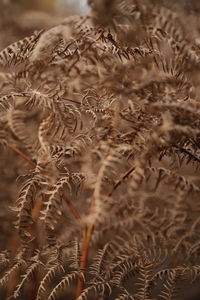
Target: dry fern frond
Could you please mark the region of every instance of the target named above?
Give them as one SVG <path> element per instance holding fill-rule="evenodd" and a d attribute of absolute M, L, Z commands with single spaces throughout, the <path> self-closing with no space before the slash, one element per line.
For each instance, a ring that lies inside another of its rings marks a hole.
<path fill-rule="evenodd" d="M 199 175 L 200 149 L 199 61 L 200 57 L 198 16 L 173 1 L 143 0 L 103 1 L 91 0 L 91 15 L 68 17 L 60 23 L 29 35 L 28 31 L 20 32 L 18 41 L 0 51 L 0 167 L 1 171 L 0 190 L 1 251 L 0 258 L 0 292 L 2 299 L 26 299 L 28 294 L 32 300 L 59 300 L 63 298 L 84 300 L 103 299 L 115 300 L 130 299 L 158 299 L 183 300 L 189 299 L 196 293 L 199 300 L 200 207 L 199 203 L 200 181 Z M 7 31 L 4 9 L 0 23 L 5 27 L 5 36 Z M 23 178 L 21 188 L 18 193 L 17 178 Z M 21 20 L 16 12 L 15 25 Z M 4 35 L 0 31 L 0 44 Z M 12 230 L 14 222 L 16 230 Z"/>

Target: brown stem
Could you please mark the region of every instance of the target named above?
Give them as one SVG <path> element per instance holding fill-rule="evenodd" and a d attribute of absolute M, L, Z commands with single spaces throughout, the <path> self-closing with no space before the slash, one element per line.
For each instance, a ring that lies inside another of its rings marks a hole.
<path fill-rule="evenodd" d="M 90 227 L 84 229 L 84 234 L 82 248 L 82 252 L 81 263 L 80 267 L 83 272 L 85 272 L 87 267 L 88 258 L 90 243 L 91 238 L 94 228 L 94 224 L 92 224 L 88 226 Z M 78 298 L 81 294 L 84 288 L 84 280 L 82 276 L 81 278 L 79 278 L 77 286 L 77 290 L 76 297 Z"/>
<path fill-rule="evenodd" d="M 69 209 L 74 217 L 75 219 L 80 220 L 81 218 L 81 217 L 78 211 L 68 199 L 65 199 Z"/>
<path fill-rule="evenodd" d="M 112 189 L 108 194 L 108 197 L 111 197 L 113 193 L 124 180 L 135 170 L 135 166 L 133 166 L 127 170 L 114 185 Z"/>
<path fill-rule="evenodd" d="M 84 229 L 83 239 L 82 250 L 81 264 L 80 267 L 83 272 L 85 272 L 86 271 L 88 258 L 89 252 L 90 243 L 92 235 L 94 228 L 94 223 L 89 226 L 89 227 Z M 111 197 L 113 193 L 123 181 L 124 180 L 135 170 L 135 166 L 132 166 L 125 172 L 115 184 L 111 192 L 109 192 L 108 196 Z M 83 278 L 81 278 L 78 280 L 76 296 L 77 298 L 80 296 L 84 289 L 84 282 Z M 89 212 L 89 214 L 90 216 L 93 212 L 94 205 L 93 201 L 92 201 Z"/>
<path fill-rule="evenodd" d="M 23 158 L 24 159 L 33 167 L 36 167 L 36 165 L 30 158 L 17 148 L 13 145 L 11 144 L 7 144 L 8 147 Z"/>

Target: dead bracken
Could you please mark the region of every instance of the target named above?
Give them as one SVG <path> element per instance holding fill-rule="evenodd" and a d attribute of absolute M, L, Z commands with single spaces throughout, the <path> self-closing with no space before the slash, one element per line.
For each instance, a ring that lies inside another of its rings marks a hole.
<path fill-rule="evenodd" d="M 200 239 L 200 178 L 199 174 L 200 156 L 200 112 L 199 91 L 200 43 L 199 14 L 170 2 L 163 4 L 159 1 L 106 1 L 90 0 L 91 15 L 68 17 L 55 27 L 39 30 L 0 51 L 0 130 L 1 208 L 0 299 L 40 300 L 79 299 L 151 300 L 200 299 Z"/>

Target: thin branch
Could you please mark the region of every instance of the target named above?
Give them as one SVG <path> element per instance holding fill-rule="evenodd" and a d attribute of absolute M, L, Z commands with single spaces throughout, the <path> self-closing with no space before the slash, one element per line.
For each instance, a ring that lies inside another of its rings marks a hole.
<path fill-rule="evenodd" d="M 84 272 L 86 271 L 88 259 L 90 244 L 91 239 L 94 228 L 94 224 L 92 224 L 88 226 L 90 227 L 84 229 L 84 234 L 82 248 L 82 253 L 80 269 Z M 82 277 L 80 278 L 79 278 L 77 286 L 77 292 L 76 294 L 77 298 L 79 297 L 84 289 L 84 278 Z"/>
<path fill-rule="evenodd" d="M 78 211 L 72 203 L 66 198 L 65 197 L 66 204 L 67 202 L 68 207 L 72 214 L 75 218 L 75 219 L 80 220 L 81 218 L 81 217 Z"/>
<path fill-rule="evenodd" d="M 108 193 L 108 197 L 111 197 L 113 193 L 129 175 L 135 170 L 135 166 L 130 167 L 123 175 L 122 175 L 118 181 L 117 180 L 113 187 L 111 191 Z"/>
<path fill-rule="evenodd" d="M 36 163 L 34 162 L 26 155 L 21 151 L 13 145 L 8 143 L 7 146 L 12 150 L 19 155 L 25 160 L 33 167 L 36 167 Z"/>

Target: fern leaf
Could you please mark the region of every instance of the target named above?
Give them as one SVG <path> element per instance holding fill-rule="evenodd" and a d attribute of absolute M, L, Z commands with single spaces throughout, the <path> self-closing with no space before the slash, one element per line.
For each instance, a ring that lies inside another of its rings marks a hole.
<path fill-rule="evenodd" d="M 38 31 L 40 32 L 35 32 L 32 36 L 28 37 L 26 37 L 22 40 L 16 42 L 12 44 L 0 52 L 0 66 L 3 67 L 9 66 L 14 64 L 20 63 L 26 59 L 30 54 L 30 53 L 37 42 L 42 32 L 43 31 Z"/>
<path fill-rule="evenodd" d="M 44 277 L 41 281 L 38 289 L 37 296 L 36 300 L 42 300 L 44 296 L 47 289 L 47 287 L 51 282 L 54 277 L 58 274 L 64 273 L 64 269 L 62 265 L 58 264 L 54 264 L 56 265 L 51 266 L 47 272 Z"/>
<path fill-rule="evenodd" d="M 109 282 L 96 282 L 98 283 L 93 283 L 87 288 L 86 288 L 78 298 L 77 300 L 86 300 L 90 298 L 88 298 L 90 293 L 95 294 L 97 297 L 99 294 L 104 295 L 106 291 L 107 293 L 108 291 L 109 295 L 110 295 L 112 291 L 111 284 L 110 286 Z"/>
<path fill-rule="evenodd" d="M 39 175 L 35 174 L 32 175 L 25 183 L 22 188 L 16 203 L 16 210 L 18 213 L 18 219 L 16 223 L 17 228 L 22 242 L 26 242 L 30 239 L 31 235 L 28 231 L 33 222 L 32 217 L 31 215 L 34 203 L 35 198 L 38 193 L 41 186 L 41 182 L 44 182 L 43 178 Z"/>
<path fill-rule="evenodd" d="M 38 255 L 36 255 L 33 259 L 33 263 L 30 264 L 27 269 L 25 273 L 21 276 L 22 278 L 21 282 L 19 283 L 14 292 L 14 298 L 18 298 L 20 295 L 25 284 L 30 280 L 38 269 L 42 266 L 42 262 L 39 259 Z"/>
<path fill-rule="evenodd" d="M 77 279 L 81 276 L 83 276 L 83 274 L 78 271 L 73 271 L 73 272 L 66 275 L 56 286 L 52 291 L 47 300 L 56 300 L 58 295 L 60 295 L 58 294 L 68 286 L 70 285 L 73 280 Z"/>

